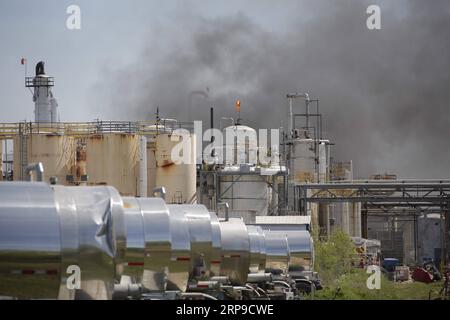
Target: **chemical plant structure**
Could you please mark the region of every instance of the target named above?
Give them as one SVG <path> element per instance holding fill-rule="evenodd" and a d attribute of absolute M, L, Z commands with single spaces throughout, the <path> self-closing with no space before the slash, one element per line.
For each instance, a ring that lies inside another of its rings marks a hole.
<path fill-rule="evenodd" d="M 7 180 L 0 183 L 0 296 L 27 299 L 289 299 L 299 299 L 321 288 L 319 277 L 314 270 L 314 254 L 313 231 L 321 238 L 327 238 L 335 230 L 343 230 L 361 247 L 376 246 L 375 255 L 388 254 L 407 264 L 430 258 L 446 262 L 448 255 L 448 207 L 449 181 L 401 181 L 387 177 L 378 177 L 365 181 L 353 180 L 352 162 L 332 162 L 332 142 L 322 137 L 322 119 L 318 100 L 305 93 L 288 93 L 287 128 L 279 133 L 279 145 L 272 149 L 262 150 L 256 139 L 256 130 L 243 124 L 241 118 L 220 130 L 233 138 L 211 152 L 213 158 L 220 151 L 234 155 L 222 162 L 206 161 L 202 142 L 196 135 L 194 123 L 162 118 L 158 110 L 155 121 L 126 121 L 60 122 L 58 104 L 52 93 L 55 79 L 45 74 L 44 63 L 38 62 L 35 77 L 26 77 L 25 86 L 33 89 L 35 122 L 0 123 L 0 180 Z M 190 161 L 181 164 L 172 159 L 173 149 L 187 137 L 178 134 L 180 128 L 187 132 Z M 273 160 L 264 164 L 250 158 L 264 152 Z M 304 113 L 294 113 L 299 101 Z M 214 128 L 214 109 L 211 107 L 211 128 Z M 80 271 L 79 278 L 73 277 L 74 270 Z M 239 141 L 238 136 L 248 137 Z M 409 223 L 405 228 L 405 216 Z"/>

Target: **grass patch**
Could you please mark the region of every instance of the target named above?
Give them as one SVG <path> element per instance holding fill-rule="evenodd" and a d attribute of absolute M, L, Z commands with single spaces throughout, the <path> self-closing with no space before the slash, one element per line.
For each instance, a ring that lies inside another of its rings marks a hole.
<path fill-rule="evenodd" d="M 389 281 L 383 274 L 381 278 L 381 288 L 372 290 L 368 289 L 366 285 L 366 281 L 369 276 L 364 269 L 355 269 L 348 273 L 343 275 L 334 281 L 334 283 L 325 287 L 324 290 L 317 291 L 314 298 L 318 300 L 421 300 L 436 299 L 440 297 L 439 292 L 443 285 L 443 281 L 436 282 L 428 284 L 417 282 L 395 282 Z"/>

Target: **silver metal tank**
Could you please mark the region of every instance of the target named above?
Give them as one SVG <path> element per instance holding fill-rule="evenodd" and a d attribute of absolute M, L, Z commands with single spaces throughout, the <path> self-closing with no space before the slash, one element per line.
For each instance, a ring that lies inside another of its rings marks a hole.
<path fill-rule="evenodd" d="M 127 234 L 126 253 L 124 259 L 124 265 L 123 276 L 130 277 L 133 283 L 140 283 L 142 280 L 144 269 L 145 242 L 143 217 L 139 203 L 135 197 L 124 197 L 123 200 L 125 218 L 126 234 Z"/>
<path fill-rule="evenodd" d="M 280 270 L 284 273 L 288 273 L 290 258 L 290 254 L 288 242 L 286 234 L 282 232 L 264 231 L 265 236 L 266 250 L 266 271 L 271 272 L 276 270 Z"/>
<path fill-rule="evenodd" d="M 45 183 L 15 182 L 2 182 L 0 186 L 0 295 L 12 296 L 20 298 L 71 299 L 111 299 L 115 280 L 119 280 L 122 267 L 122 261 L 125 251 L 125 230 L 123 220 L 123 210 L 120 196 L 114 188 L 106 187 L 83 188 L 51 187 Z M 75 266 L 81 270 L 80 279 L 81 288 L 76 291 L 67 287 L 68 277 L 73 274 L 67 271 L 69 266 Z"/>
<path fill-rule="evenodd" d="M 171 260 L 168 267 L 169 271 L 167 285 L 167 290 L 179 290 L 183 292 L 187 289 L 191 267 L 191 243 L 189 229 L 188 220 L 184 213 L 185 212 L 176 206 L 172 206 L 170 209 L 170 216 L 171 238 L 172 245 L 171 256 Z"/>
<path fill-rule="evenodd" d="M 168 272 L 168 266 L 171 260 L 171 237 L 170 224 L 169 209 L 163 199 L 159 198 L 139 198 L 135 200 L 139 203 L 143 219 L 145 248 L 144 259 L 144 271 L 142 281 L 144 288 L 150 291 L 164 291 L 166 288 Z"/>
<path fill-rule="evenodd" d="M 313 258 L 314 254 L 313 241 L 309 231 L 304 230 L 296 231 L 290 230 L 286 232 L 290 254 L 290 259 L 289 270 L 290 272 L 311 271 L 313 267 Z"/>
<path fill-rule="evenodd" d="M 100 300 L 111 299 L 115 282 L 120 279 L 126 247 L 126 231 L 123 216 L 123 204 L 120 196 L 116 189 L 107 186 L 91 187 L 72 187 L 54 186 L 54 193 L 60 219 L 61 241 L 61 248 L 62 254 L 61 265 L 62 273 L 59 299 L 72 298 L 72 292 L 67 289 L 66 280 L 69 275 L 65 273 L 69 265 L 77 265 L 81 271 L 81 289 L 75 292 L 75 299 L 93 299 Z"/>
<path fill-rule="evenodd" d="M 222 259 L 222 249 L 221 232 L 220 223 L 218 217 L 215 213 L 211 212 L 210 213 L 212 233 L 212 240 L 213 250 L 210 263 L 210 267 L 211 277 L 220 276 L 220 272 Z"/>
<path fill-rule="evenodd" d="M 266 248 L 264 231 L 261 227 L 257 226 L 248 225 L 247 228 L 249 236 L 250 246 L 250 262 L 249 273 L 265 273 L 266 257 Z"/>
<path fill-rule="evenodd" d="M 13 183 L 1 182 L 0 187 L 0 295 L 22 298 L 57 298 L 61 280 L 61 235 L 59 227 L 59 219 L 52 189 L 44 183 L 27 183 L 19 182 Z"/>
<path fill-rule="evenodd" d="M 187 219 L 189 230 L 191 247 L 190 274 L 190 280 L 202 280 L 209 279 L 211 275 L 211 259 L 214 255 L 213 239 L 213 235 L 211 223 L 211 216 L 205 206 L 201 205 L 168 205 L 170 211 L 174 209 L 183 212 Z"/>
<path fill-rule="evenodd" d="M 221 275 L 229 277 L 231 284 L 236 285 L 243 285 L 247 282 L 247 278 L 250 264 L 250 242 L 248 233 L 245 223 L 240 219 L 232 218 L 227 221 L 220 222 L 222 249 Z"/>
<path fill-rule="evenodd" d="M 189 278 L 195 280 L 200 280 L 209 279 L 211 276 L 211 258 L 213 255 L 213 236 L 211 224 L 211 216 L 205 206 L 201 205 L 174 205 L 183 211 L 188 221 L 190 240 L 191 238 L 191 268 Z M 172 205 L 168 207 L 172 208 Z"/>

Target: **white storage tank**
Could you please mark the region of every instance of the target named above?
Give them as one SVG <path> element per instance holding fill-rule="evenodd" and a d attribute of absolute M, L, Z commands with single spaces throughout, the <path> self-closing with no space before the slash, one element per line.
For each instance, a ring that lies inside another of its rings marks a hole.
<path fill-rule="evenodd" d="M 225 166 L 221 169 L 219 187 L 220 200 L 226 202 L 230 205 L 229 217 L 242 217 L 246 223 L 254 223 L 255 215 L 268 215 L 277 204 L 273 202 L 272 177 L 285 168 L 275 165 L 271 167 L 263 167 L 259 165 L 257 160 L 258 150 L 258 143 L 256 130 L 250 127 L 242 125 L 235 125 L 225 128 L 224 131 L 226 140 L 224 145 L 225 153 Z M 277 185 L 277 181 L 273 184 Z"/>
<path fill-rule="evenodd" d="M 256 130 L 250 127 L 242 125 L 234 125 L 224 129 L 225 141 L 225 164 L 229 166 L 233 165 L 246 164 L 257 164 L 257 155 L 258 145 L 257 134 Z"/>
<path fill-rule="evenodd" d="M 227 166 L 223 168 L 222 172 L 227 174 L 220 177 L 220 186 L 221 200 L 228 203 L 230 207 L 230 217 L 244 217 L 247 223 L 253 221 L 255 215 L 267 215 L 270 209 L 270 205 L 272 200 L 272 189 L 268 182 L 270 175 L 262 175 L 261 168 L 255 167 L 244 166 Z M 232 175 L 233 172 L 237 175 Z"/>

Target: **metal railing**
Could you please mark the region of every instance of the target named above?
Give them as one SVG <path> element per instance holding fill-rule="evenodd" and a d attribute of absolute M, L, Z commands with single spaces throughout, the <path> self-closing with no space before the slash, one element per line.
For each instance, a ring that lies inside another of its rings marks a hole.
<path fill-rule="evenodd" d="M 81 136 L 114 133 L 152 135 L 153 134 L 169 133 L 180 128 L 185 129 L 192 132 L 193 128 L 193 124 L 189 122 L 177 122 L 161 121 L 157 124 L 150 121 L 111 121 L 97 120 L 90 122 L 58 122 L 52 123 L 32 122 L 4 123 L 0 123 L 0 140 L 5 139 L 11 139 L 17 136 L 32 134 L 49 134 L 60 135 Z"/>

